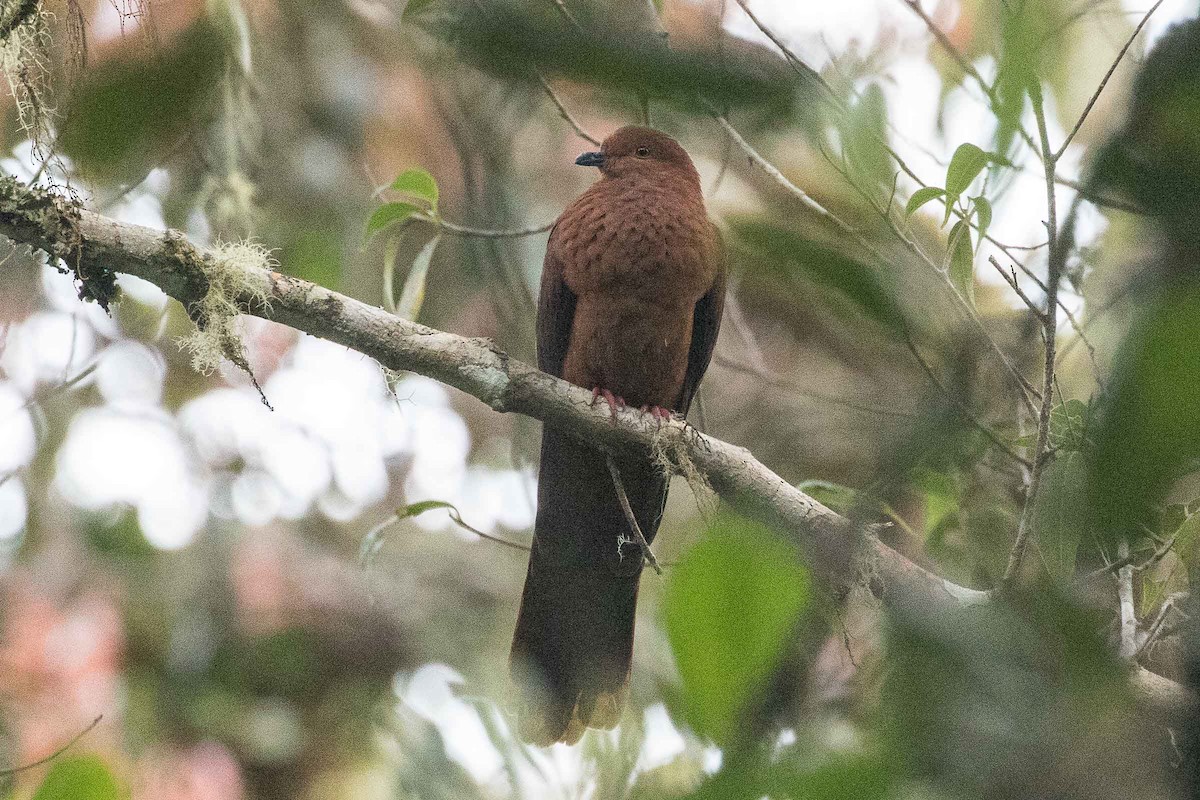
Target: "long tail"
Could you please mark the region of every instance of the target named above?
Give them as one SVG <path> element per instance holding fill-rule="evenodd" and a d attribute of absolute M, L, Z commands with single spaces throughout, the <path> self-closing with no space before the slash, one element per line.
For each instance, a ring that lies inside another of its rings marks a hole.
<path fill-rule="evenodd" d="M 541 745 L 578 741 L 586 727 L 612 728 L 617 724 L 627 696 L 642 555 L 618 501 L 604 454 L 548 428 L 543 435 L 535 536 L 512 648 L 511 665 L 519 692 L 519 733 L 524 740 Z M 643 533 L 651 540 L 658 529 L 668 484 L 661 470 L 647 460 L 622 458 L 617 461 L 622 483 Z"/>

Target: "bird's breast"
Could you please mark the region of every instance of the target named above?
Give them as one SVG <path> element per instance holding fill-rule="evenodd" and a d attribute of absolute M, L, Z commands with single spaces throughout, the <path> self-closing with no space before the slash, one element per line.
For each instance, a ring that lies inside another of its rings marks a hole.
<path fill-rule="evenodd" d="M 647 302 L 677 302 L 692 305 L 711 285 L 716 269 L 714 234 L 701 201 L 671 191 L 638 188 L 609 192 L 597 197 L 586 197 L 560 221 L 561 232 L 556 243 L 564 268 L 564 280 L 577 297 L 593 294 L 621 294 Z"/>
<path fill-rule="evenodd" d="M 665 305 L 629 295 L 590 294 L 578 302 L 563 374 L 565 379 L 586 388 L 597 387 L 608 389 L 634 406 L 651 405 L 674 408 L 682 388 L 687 365 L 693 322 L 692 308 L 676 303 Z"/>
<path fill-rule="evenodd" d="M 602 387 L 624 397 L 629 404 L 674 407 L 679 397 L 687 367 L 695 303 L 711 288 L 719 266 L 717 237 L 706 215 L 698 187 L 627 185 L 602 182 L 578 200 L 559 220 L 551 245 L 563 269 L 563 279 L 576 298 L 575 314 L 562 377 L 584 387 Z"/>

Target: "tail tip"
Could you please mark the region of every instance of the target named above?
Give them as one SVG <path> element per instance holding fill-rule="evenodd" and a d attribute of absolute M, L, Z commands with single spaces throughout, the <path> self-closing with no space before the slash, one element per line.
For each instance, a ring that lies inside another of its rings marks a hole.
<path fill-rule="evenodd" d="M 541 747 L 547 747 L 557 743 L 572 745 L 577 744 L 588 728 L 603 729 L 613 729 L 619 724 L 626 704 L 628 689 L 627 682 L 615 691 L 601 693 L 596 696 L 589 710 L 582 706 L 579 697 L 572 704 L 569 711 L 565 702 L 547 702 L 545 698 L 532 699 L 527 694 L 516 709 L 517 733 L 521 741 Z"/>

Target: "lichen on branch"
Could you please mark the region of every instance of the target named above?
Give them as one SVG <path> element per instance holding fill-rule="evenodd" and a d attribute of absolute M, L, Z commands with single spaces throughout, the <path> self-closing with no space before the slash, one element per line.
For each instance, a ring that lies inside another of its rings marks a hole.
<path fill-rule="evenodd" d="M 192 333 L 177 340 L 179 349 L 190 352 L 192 368 L 206 376 L 216 370 L 223 360 L 228 360 L 247 374 L 266 405 L 270 406 L 250 367 L 244 343 L 237 329 L 237 320 L 248 304 L 269 308 L 269 296 L 262 284 L 251 279 L 256 270 L 272 269 L 273 261 L 267 248 L 251 242 L 221 243 L 211 249 L 210 258 L 201 266 L 207 280 L 207 290 L 201 298 L 187 305 L 187 313 L 196 326 Z"/>

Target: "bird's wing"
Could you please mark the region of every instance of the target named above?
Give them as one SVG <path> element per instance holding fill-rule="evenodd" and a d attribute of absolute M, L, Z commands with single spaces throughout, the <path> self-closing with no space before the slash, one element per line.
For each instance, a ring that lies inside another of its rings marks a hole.
<path fill-rule="evenodd" d="M 557 225 L 552 230 L 548 241 L 541 280 L 536 327 L 538 369 L 561 378 L 568 348 L 575 313 L 576 297 L 564 281 L 564 265 L 557 255 L 555 236 Z"/>
<path fill-rule="evenodd" d="M 717 341 L 725 298 L 726 282 L 726 261 L 724 247 L 718 234 L 715 256 L 718 262 L 718 267 L 714 281 L 708 292 L 696 303 L 694 310 L 692 334 L 684 380 L 676 410 L 685 416 L 708 366 Z"/>

